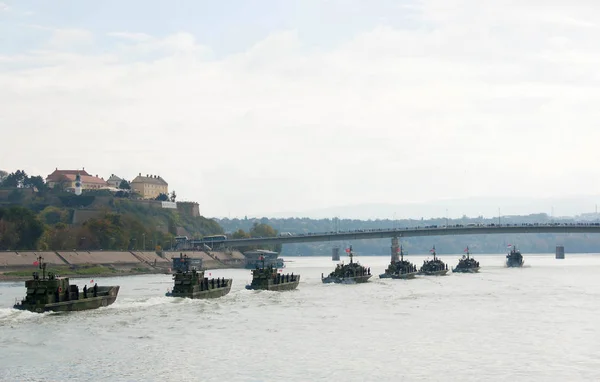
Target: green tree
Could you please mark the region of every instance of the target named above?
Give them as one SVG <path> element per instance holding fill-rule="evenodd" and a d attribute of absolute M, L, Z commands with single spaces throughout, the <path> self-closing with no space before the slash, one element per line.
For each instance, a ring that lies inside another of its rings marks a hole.
<path fill-rule="evenodd" d="M 23 183 L 24 187 L 29 188 L 36 188 L 39 192 L 43 192 L 47 190 L 48 188 L 44 180 L 41 176 L 31 176 L 33 177 L 26 178 Z"/>
<path fill-rule="evenodd" d="M 175 202 L 176 200 L 177 195 L 176 194 L 174 190 L 173 190 L 170 197 L 171 202 Z"/>
<path fill-rule="evenodd" d="M 128 181 L 124 180 L 123 179 L 120 183 L 118 188 L 124 190 L 130 190 L 131 188 L 131 187 Z"/>
<path fill-rule="evenodd" d="M 8 172 L 1 170 L 0 171 L 0 185 L 2 185 L 2 183 L 7 176 L 8 176 Z"/>
<path fill-rule="evenodd" d="M 28 177 L 24 170 L 18 170 L 14 172 L 7 175 L 2 182 L 2 186 L 5 187 L 23 187 Z"/>
<path fill-rule="evenodd" d="M 48 206 L 43 210 L 39 213 L 39 217 L 42 222 L 49 225 L 54 225 L 61 222 L 66 223 L 68 220 L 68 211 L 52 206 Z"/>
<path fill-rule="evenodd" d="M 160 201 L 169 201 L 169 196 L 167 194 L 161 193 L 155 198 L 155 200 Z"/>
<path fill-rule="evenodd" d="M 38 243 L 44 232 L 44 226 L 33 212 L 29 209 L 19 206 L 13 206 L 7 209 L 0 208 L 0 222 L 2 222 L 0 230 L 0 249 L 38 249 Z"/>

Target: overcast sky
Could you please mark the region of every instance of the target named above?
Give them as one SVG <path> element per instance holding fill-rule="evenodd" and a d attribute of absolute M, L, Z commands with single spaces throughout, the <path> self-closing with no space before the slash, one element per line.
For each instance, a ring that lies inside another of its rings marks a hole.
<path fill-rule="evenodd" d="M 530 197 L 559 197 L 600 193 L 600 45 L 600 5 L 597 1 L 457 0 L 390 1 L 386 0 L 210 1 L 188 0 L 175 2 L 151 0 L 53 1 L 4 0 L 0 5 L 0 169 L 46 175 L 55 169 L 81 168 L 107 178 L 113 173 L 131 180 L 137 173 L 162 175 L 181 200 L 196 200 L 206 216 L 267 215 L 283 211 L 301 211 L 349 204 L 427 202 L 441 199 L 489 196 Z"/>

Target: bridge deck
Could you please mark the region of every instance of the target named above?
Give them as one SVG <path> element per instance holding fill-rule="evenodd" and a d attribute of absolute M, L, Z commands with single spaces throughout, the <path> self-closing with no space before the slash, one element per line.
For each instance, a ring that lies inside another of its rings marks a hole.
<path fill-rule="evenodd" d="M 576 224 L 559 224 L 487 225 L 472 227 L 461 226 L 439 227 L 435 226 L 386 229 L 362 230 L 345 232 L 311 233 L 286 236 L 263 238 L 229 239 L 217 242 L 211 241 L 210 244 L 216 246 L 232 247 L 297 243 L 358 240 L 400 237 L 435 236 L 460 235 L 502 234 L 523 233 L 600 233 L 600 223 L 580 223 Z"/>

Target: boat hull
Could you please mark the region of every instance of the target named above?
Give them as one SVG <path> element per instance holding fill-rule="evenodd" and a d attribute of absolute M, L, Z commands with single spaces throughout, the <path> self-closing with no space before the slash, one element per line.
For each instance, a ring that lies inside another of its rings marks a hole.
<path fill-rule="evenodd" d="M 386 273 L 382 274 L 379 275 L 380 278 L 401 279 L 414 279 L 417 274 L 417 272 L 409 272 L 411 273 L 399 274 L 390 274 Z"/>
<path fill-rule="evenodd" d="M 448 272 L 448 270 L 444 269 L 445 270 L 433 271 L 422 271 L 418 272 L 419 275 L 432 276 L 442 276 L 447 274 Z"/>
<path fill-rule="evenodd" d="M 365 283 L 373 276 L 371 275 L 362 275 L 364 276 L 346 277 L 333 277 L 329 276 L 324 278 L 322 278 L 322 282 L 327 284 L 329 283 L 346 284 L 350 284 Z"/>
<path fill-rule="evenodd" d="M 452 271 L 454 273 L 475 273 L 479 272 L 480 267 L 475 267 L 473 268 L 453 268 Z"/>
<path fill-rule="evenodd" d="M 79 299 L 47 304 L 32 305 L 24 303 L 19 303 L 14 305 L 14 309 L 25 310 L 37 313 L 50 312 L 63 312 L 89 310 L 109 306 L 115 302 L 119 291 L 120 286 L 109 286 L 105 287 L 98 287 L 97 297 L 90 296 L 85 298 L 81 293 Z M 92 295 L 91 287 L 87 295 Z"/>
<path fill-rule="evenodd" d="M 281 291 L 285 291 L 292 290 L 297 288 L 300 280 L 300 276 L 295 276 L 295 280 L 293 281 L 278 283 L 279 284 L 272 283 L 266 284 L 264 283 L 256 285 L 250 284 L 246 285 L 246 289 L 251 290 L 258 290 Z"/>
<path fill-rule="evenodd" d="M 201 291 L 189 292 L 175 292 L 171 291 L 166 293 L 166 297 L 177 297 L 195 299 L 203 299 L 218 298 L 228 294 L 230 292 L 232 284 L 232 279 L 226 279 L 226 285 L 223 287 L 217 287 L 206 290 Z"/>
<path fill-rule="evenodd" d="M 508 261 L 506 265 L 508 267 L 522 267 L 524 262 L 514 262 Z"/>

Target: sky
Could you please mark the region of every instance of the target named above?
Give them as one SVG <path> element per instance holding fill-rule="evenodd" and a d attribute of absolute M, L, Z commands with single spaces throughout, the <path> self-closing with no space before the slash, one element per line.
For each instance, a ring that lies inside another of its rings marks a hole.
<path fill-rule="evenodd" d="M 0 169 L 45 176 L 57 169 L 85 169 L 106 179 L 113 173 L 130 180 L 139 173 L 161 175 L 182 200 L 198 201 L 202 215 L 218 217 L 267 216 L 288 211 L 309 211 L 347 205 L 424 203 L 473 198 L 513 198 L 554 198 L 599 195 L 600 89 L 600 7 L 594 0 L 555 1 L 393 0 L 204 1 L 110 0 L 0 1 Z"/>

